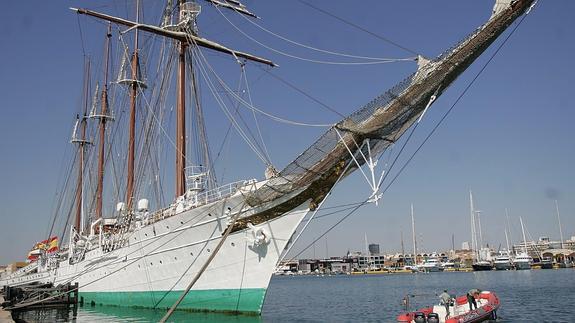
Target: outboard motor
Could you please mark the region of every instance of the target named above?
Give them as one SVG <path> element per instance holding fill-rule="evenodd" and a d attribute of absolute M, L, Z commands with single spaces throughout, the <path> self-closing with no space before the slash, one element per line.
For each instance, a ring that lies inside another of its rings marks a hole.
<path fill-rule="evenodd" d="M 429 313 L 427 317 L 427 323 L 439 323 L 439 315 L 436 313 Z"/>
<path fill-rule="evenodd" d="M 427 321 L 424 313 L 420 312 L 416 312 L 414 316 L 414 322 L 417 323 L 426 323 Z"/>

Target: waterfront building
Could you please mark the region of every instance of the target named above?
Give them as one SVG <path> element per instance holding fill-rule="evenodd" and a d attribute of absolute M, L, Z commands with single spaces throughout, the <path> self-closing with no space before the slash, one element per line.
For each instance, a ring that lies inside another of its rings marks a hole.
<path fill-rule="evenodd" d="M 380 248 L 379 244 L 369 244 L 368 248 L 370 255 L 379 255 L 380 253 Z"/>

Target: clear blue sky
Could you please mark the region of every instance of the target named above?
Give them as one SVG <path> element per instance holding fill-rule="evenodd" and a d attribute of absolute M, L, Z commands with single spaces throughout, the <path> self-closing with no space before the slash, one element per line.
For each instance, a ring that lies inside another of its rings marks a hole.
<path fill-rule="evenodd" d="M 575 50 L 573 39 L 575 1 L 560 0 L 539 3 L 443 124 L 387 193 L 382 204 L 363 208 L 327 236 L 329 255 L 342 255 L 348 250 L 364 250 L 364 233 L 371 242 L 379 243 L 384 251 L 400 250 L 400 234 L 403 230 L 406 247 L 411 245 L 409 205 L 414 202 L 420 246 L 427 251 L 449 249 L 453 233 L 457 246 L 470 238 L 468 189 L 474 190 L 477 208 L 482 210 L 484 240 L 494 247 L 504 242 L 504 208 L 510 208 L 513 240 L 519 240 L 518 216 L 522 215 L 530 233 L 536 238 L 542 235 L 560 238 L 552 199 L 558 198 L 562 216 L 564 237 L 575 235 L 575 170 L 575 145 L 572 54 Z M 127 8 L 119 1 L 12 1 L 4 3 L 0 16 L 0 92 L 2 116 L 0 124 L 0 264 L 23 259 L 31 246 L 45 234 L 61 179 L 61 166 L 70 155 L 69 135 L 80 100 L 82 73 L 82 48 L 95 57 L 101 55 L 104 26 L 84 17 L 79 18 L 67 7 L 85 7 L 123 16 Z M 493 1 L 402 1 L 362 1 L 359 7 L 352 2 L 312 1 L 316 5 L 428 57 L 435 57 L 489 18 Z M 415 63 L 361 66 L 320 65 L 288 58 L 260 47 L 237 33 L 203 2 L 204 11 L 200 17 L 201 34 L 225 44 L 270 58 L 280 65 L 274 72 L 343 114 L 352 112 L 414 71 Z M 244 2 L 264 19 L 257 21 L 267 28 L 296 41 L 325 49 L 365 56 L 386 57 L 408 57 L 413 55 L 310 8 L 297 1 L 252 1 Z M 255 65 L 247 67 L 254 102 L 267 111 L 292 119 L 316 123 L 333 123 L 338 117 L 269 76 Z M 321 134 L 317 129 L 297 128 L 265 120 L 262 131 L 274 162 L 281 169 Z M 434 104 L 406 149 L 406 155 L 413 151 L 493 52 L 492 47 Z M 234 170 L 243 176 L 263 178 L 263 167 L 237 138 L 230 153 L 234 158 L 226 173 Z M 357 172 L 338 186 L 328 206 L 356 202 L 365 198 L 370 190 Z M 340 59 L 302 50 L 263 33 L 232 13 L 231 19 L 249 34 L 268 45 L 297 55 L 319 59 Z M 343 215 L 339 214 L 316 220 L 297 246 L 304 246 Z M 216 108 L 206 107 L 210 136 L 216 144 L 226 126 Z M 219 58 L 211 54 L 212 63 L 234 68 L 229 58 Z M 325 239 L 316 244 L 315 251 L 317 257 L 326 255 Z M 157 2 L 148 0 L 143 3 L 159 9 Z M 304 256 L 314 255 L 311 248 Z"/>

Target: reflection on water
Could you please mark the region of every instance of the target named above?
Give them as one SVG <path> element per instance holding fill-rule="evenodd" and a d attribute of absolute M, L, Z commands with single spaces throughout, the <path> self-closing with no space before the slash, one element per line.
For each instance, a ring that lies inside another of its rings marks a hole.
<path fill-rule="evenodd" d="M 409 300 L 413 309 L 439 303 L 438 294 L 445 289 L 454 294 L 462 295 L 471 288 L 496 291 L 501 301 L 501 307 L 498 313 L 498 323 L 517 322 L 575 322 L 575 307 L 572 300 L 573 287 L 575 287 L 575 269 L 552 270 L 469 272 L 416 274 L 332 276 L 279 276 L 272 279 L 264 305 L 262 316 L 249 316 L 208 313 L 195 313 L 176 311 L 169 321 L 174 322 L 293 322 L 357 321 L 364 322 L 393 322 L 402 309 L 401 299 L 407 294 L 417 295 Z M 126 308 L 106 306 L 87 307 L 78 309 L 76 320 L 72 311 L 45 310 L 22 313 L 17 317 L 28 322 L 158 322 L 165 313 L 165 309 L 161 310 Z"/>
<path fill-rule="evenodd" d="M 75 318 L 72 310 L 64 309 L 47 309 L 22 312 L 12 314 L 16 322 L 40 323 L 51 322 L 97 322 L 101 323 L 112 322 L 158 322 L 165 314 L 167 310 L 160 310 L 129 308 L 110 306 L 79 307 Z M 181 311 L 176 311 L 170 318 L 169 322 L 220 322 L 224 321 L 229 322 L 246 323 L 261 322 L 261 317 L 257 316 L 237 315 L 214 313 L 196 313 Z"/>

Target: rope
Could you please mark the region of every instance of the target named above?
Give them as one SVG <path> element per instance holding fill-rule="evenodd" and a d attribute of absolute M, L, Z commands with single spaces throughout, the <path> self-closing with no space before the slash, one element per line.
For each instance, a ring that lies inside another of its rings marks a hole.
<path fill-rule="evenodd" d="M 271 159 L 270 156 L 267 145 L 265 144 L 257 117 L 255 113 L 256 112 L 252 110 L 252 112 L 257 131 L 258 131 L 259 138 L 262 144 L 264 152 L 269 164 L 272 165 Z M 247 74 L 245 70 L 245 66 L 246 65 L 242 64 L 241 69 L 245 84 L 247 94 L 250 105 L 254 105 L 251 96 L 251 91 L 249 87 L 249 83 L 247 78 Z"/>
<path fill-rule="evenodd" d="M 220 9 L 216 5 L 216 8 L 222 16 L 231 25 L 240 33 L 250 40 L 267 49 L 281 55 L 295 59 L 314 63 L 332 65 L 371 65 L 389 63 L 399 62 L 404 61 L 414 61 L 416 58 L 411 58 L 393 59 L 381 61 L 363 62 L 342 62 L 319 60 L 311 59 L 291 54 L 278 50 L 263 43 L 257 40 L 249 35 L 243 31 L 232 22 L 222 13 Z"/>
<path fill-rule="evenodd" d="M 458 103 L 494 58 L 524 20 L 526 16 L 524 15 L 512 30 L 510 33 L 498 47 L 492 55 L 459 96 L 447 112 L 443 116 L 424 140 L 410 157 L 391 181 L 382 192 L 383 196 L 394 182 L 424 145 L 435 132 Z M 362 206 L 366 204 L 369 199 L 366 199 L 354 208 L 347 214 L 338 221 L 311 243 L 292 258 L 295 258 L 308 249 L 319 240 L 355 212 Z M 403 146 L 392 164 L 391 168 L 403 150 Z M 416 123 L 408 139 L 409 140 L 413 131 L 418 124 Z M 379 188 L 383 182 L 377 187 Z"/>
<path fill-rule="evenodd" d="M 194 285 L 199 279 L 203 273 L 207 268 L 219 251 L 221 247 L 231 232 L 240 213 L 238 213 L 231 221 L 219 242 L 204 264 L 179 298 L 172 306 L 160 321 L 160 323 L 166 322 L 176 309 Z"/>
<path fill-rule="evenodd" d="M 302 0 L 297 0 L 301 3 L 313 9 L 340 21 L 355 28 L 360 30 L 386 42 L 415 55 L 420 55 L 419 53 L 406 47 L 399 44 L 387 38 L 370 31 L 356 24 L 346 20 L 327 11 L 313 5 L 306 1 Z"/>
<path fill-rule="evenodd" d="M 268 69 L 266 69 L 258 65 L 258 67 L 268 74 L 280 81 L 291 88 L 302 94 L 308 98 L 322 106 L 331 112 L 335 113 L 336 114 L 342 118 L 345 118 L 346 116 L 342 114 L 333 108 L 316 98 L 312 96 L 308 93 L 297 87 L 293 84 L 282 78 L 278 76 L 273 73 Z"/>
<path fill-rule="evenodd" d="M 348 54 L 332 51 L 322 49 L 314 47 L 291 40 L 272 31 L 264 27 L 250 19 L 236 10 L 233 10 L 240 16 L 244 19 L 258 28 L 278 38 L 295 45 L 308 49 L 319 52 L 336 56 L 368 60 L 383 61 L 392 61 L 403 60 L 405 59 L 389 58 L 382 58 L 363 56 L 354 55 Z M 416 57 L 413 57 L 412 60 L 415 60 Z"/>
<path fill-rule="evenodd" d="M 500 44 L 492 55 L 479 71 L 452 105 L 446 112 L 423 141 L 405 163 L 400 170 L 386 187 L 382 193 L 385 193 L 407 166 L 415 156 L 436 131 L 470 88 L 478 78 L 483 72 L 489 64 L 499 52 L 508 40 L 514 33 L 521 24 L 526 17 L 525 14 L 519 21 L 502 43 Z"/>
<path fill-rule="evenodd" d="M 202 57 L 212 73 L 216 78 L 222 87 L 232 96 L 239 102 L 244 106 L 261 114 L 266 116 L 271 119 L 278 122 L 293 125 L 299 126 L 318 127 L 331 127 L 331 124 L 313 124 L 295 121 L 290 120 L 276 116 L 270 113 L 264 111 L 250 104 L 242 98 L 235 93 L 219 76 L 214 70 L 212 66 L 207 62 L 206 57 L 202 55 Z M 198 53 L 203 53 L 199 50 L 198 50 Z"/>
<path fill-rule="evenodd" d="M 202 64 L 198 64 L 200 72 L 206 82 L 211 93 L 214 98 L 226 116 L 234 126 L 238 133 L 261 161 L 265 164 L 267 162 L 265 157 L 257 148 L 255 144 L 251 141 L 237 122 L 231 113 L 227 108 L 226 104 L 224 103 L 222 99 L 217 92 L 213 83 L 208 74 L 208 72 Z M 201 51 L 197 52 L 201 55 Z"/>

